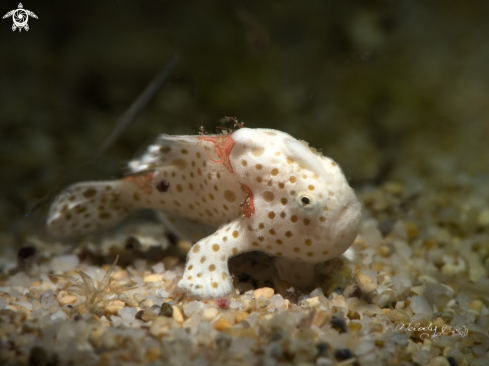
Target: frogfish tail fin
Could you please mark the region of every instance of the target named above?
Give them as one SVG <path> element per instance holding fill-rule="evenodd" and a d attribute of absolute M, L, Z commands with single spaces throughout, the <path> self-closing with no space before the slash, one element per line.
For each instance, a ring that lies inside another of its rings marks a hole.
<path fill-rule="evenodd" d="M 124 219 L 132 209 L 132 205 L 124 198 L 122 187 L 122 180 L 113 180 L 115 181 L 91 182 L 84 182 L 75 184 L 69 187 L 59 195 L 51 205 L 47 219 L 47 228 L 49 233 L 55 236 L 61 237 L 74 236 L 88 233 L 110 228 L 114 226 Z"/>

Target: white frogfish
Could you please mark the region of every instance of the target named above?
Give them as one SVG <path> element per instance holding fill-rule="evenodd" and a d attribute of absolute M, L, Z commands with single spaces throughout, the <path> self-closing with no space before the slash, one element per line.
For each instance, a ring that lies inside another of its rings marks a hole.
<path fill-rule="evenodd" d="M 276 258 L 276 265 L 281 278 L 296 286 L 307 285 L 313 279 L 314 265 L 341 255 L 350 247 L 357 235 L 361 214 L 361 205 L 337 163 L 286 133 L 270 129 L 241 128 L 233 132 L 214 135 L 178 136 L 161 135 L 149 146 L 144 154 L 128 164 L 129 174 L 121 180 L 77 183 L 67 188 L 52 204 L 47 219 L 48 231 L 57 236 L 79 235 L 112 227 L 126 217 L 130 211 L 141 208 L 151 208 L 158 211 L 165 224 L 178 233 L 194 240 L 200 238 L 189 250 L 184 274 L 178 285 L 180 291 L 191 297 L 202 298 L 216 298 L 230 294 L 233 290 L 232 279 L 228 269 L 229 258 L 245 252 L 261 251 Z"/>

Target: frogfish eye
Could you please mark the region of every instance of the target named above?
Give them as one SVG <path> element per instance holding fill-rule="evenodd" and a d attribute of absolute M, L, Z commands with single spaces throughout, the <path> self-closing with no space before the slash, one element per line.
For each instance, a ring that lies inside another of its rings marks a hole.
<path fill-rule="evenodd" d="M 316 209 L 318 206 L 318 202 L 315 196 L 315 195 L 310 192 L 306 191 L 302 191 L 304 192 L 299 192 L 296 196 L 296 200 L 297 204 L 300 208 L 309 212 L 312 210 Z"/>

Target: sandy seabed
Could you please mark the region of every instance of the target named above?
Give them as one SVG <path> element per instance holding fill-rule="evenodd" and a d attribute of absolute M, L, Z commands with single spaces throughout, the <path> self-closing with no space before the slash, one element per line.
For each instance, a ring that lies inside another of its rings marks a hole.
<path fill-rule="evenodd" d="M 192 300 L 176 293 L 176 284 L 182 275 L 185 253 L 192 243 L 180 242 L 171 244 L 160 224 L 131 222 L 112 232 L 83 239 L 67 245 L 40 237 L 30 237 L 29 245 L 20 250 L 15 261 L 7 256 L 1 259 L 6 265 L 0 280 L 0 362 L 6 365 L 196 365 L 376 365 L 387 364 L 410 365 L 488 365 L 489 329 L 488 281 L 489 253 L 489 211 L 483 204 L 489 196 L 487 185 L 465 178 L 430 189 L 390 182 L 378 187 L 364 188 L 357 193 L 363 204 L 363 216 L 359 235 L 348 252 L 341 257 L 316 266 L 316 288 L 298 289 L 279 279 L 269 257 L 261 253 L 250 253 L 233 258 L 230 264 L 236 291 L 226 298 L 206 301 Z M 110 266 L 117 254 L 120 264 Z"/>

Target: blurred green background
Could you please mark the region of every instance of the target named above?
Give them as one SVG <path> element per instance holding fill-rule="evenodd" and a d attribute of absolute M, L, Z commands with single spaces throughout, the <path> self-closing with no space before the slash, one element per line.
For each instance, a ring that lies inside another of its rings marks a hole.
<path fill-rule="evenodd" d="M 426 189 L 462 176 L 487 178 L 489 96 L 489 2 L 403 1 L 185 1 L 23 1 L 24 8 L 33 11 L 39 19 L 29 19 L 29 32 L 12 31 L 12 18 L 0 21 L 0 157 L 1 171 L 0 234 L 21 241 L 30 233 L 42 232 L 48 200 L 64 186 L 75 181 L 108 179 L 120 176 L 122 166 L 156 134 L 198 134 L 200 125 L 212 132 L 223 116 L 235 116 L 248 127 L 276 128 L 306 141 L 338 161 L 354 186 L 377 185 L 389 180 L 426 185 Z M 124 112 L 175 53 L 180 54 L 180 60 L 160 92 L 138 119 L 103 156 L 94 160 L 93 155 Z M 1 15 L 18 7 L 17 1 L 1 1 Z"/>

